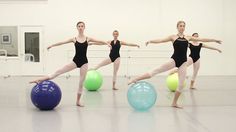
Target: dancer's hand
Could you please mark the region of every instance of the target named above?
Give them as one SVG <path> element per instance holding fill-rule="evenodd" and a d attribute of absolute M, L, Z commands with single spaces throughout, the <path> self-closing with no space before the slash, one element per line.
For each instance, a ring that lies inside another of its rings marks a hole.
<path fill-rule="evenodd" d="M 112 47 L 108 42 L 107 44 L 111 51 Z"/>
<path fill-rule="evenodd" d="M 222 51 L 218 49 L 217 51 L 220 53 L 222 53 Z"/>
<path fill-rule="evenodd" d="M 219 44 L 223 43 L 222 42 L 221 40 L 216 40 L 215 42 Z"/>
<path fill-rule="evenodd" d="M 147 47 L 148 45 L 150 42 L 151 41 L 147 41 L 145 44 L 146 44 Z"/>
<path fill-rule="evenodd" d="M 51 47 L 52 49 L 52 46 L 48 46 L 47 49 L 48 51 Z"/>
<path fill-rule="evenodd" d="M 140 46 L 138 45 L 135 46 L 138 48 L 140 48 Z"/>

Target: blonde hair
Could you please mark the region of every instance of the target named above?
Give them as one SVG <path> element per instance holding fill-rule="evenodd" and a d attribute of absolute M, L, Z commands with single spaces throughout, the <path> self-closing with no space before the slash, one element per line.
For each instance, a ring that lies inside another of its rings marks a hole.
<path fill-rule="evenodd" d="M 185 23 L 183 24 L 186 25 L 185 21 L 182 20 L 177 22 L 177 28 L 181 23 Z"/>

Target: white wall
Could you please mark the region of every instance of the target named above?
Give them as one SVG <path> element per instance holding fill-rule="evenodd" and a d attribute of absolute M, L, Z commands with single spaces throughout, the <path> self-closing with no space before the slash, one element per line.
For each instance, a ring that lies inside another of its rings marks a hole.
<path fill-rule="evenodd" d="M 44 25 L 44 48 L 50 44 L 56 42 L 75 36 L 77 33 L 75 26 L 76 22 L 81 20 L 86 23 L 86 34 L 91 37 L 104 40 L 109 40 L 113 38 L 111 34 L 114 29 L 120 30 L 120 40 L 141 44 L 141 49 L 122 47 L 121 57 L 125 57 L 129 54 L 136 58 L 123 58 L 119 73 L 121 75 L 134 75 L 142 73 L 150 69 L 157 67 L 168 60 L 172 53 L 172 43 L 156 46 L 145 47 L 144 42 L 148 40 L 167 36 L 176 33 L 176 22 L 179 20 L 185 20 L 187 24 L 186 33 L 190 35 L 194 32 L 198 32 L 201 37 L 217 38 L 223 40 L 222 46 L 212 43 L 208 44 L 223 49 L 222 54 L 204 49 L 202 51 L 200 75 L 236 75 L 236 62 L 234 58 L 236 54 L 234 51 L 236 48 L 236 37 L 234 36 L 236 29 L 236 1 L 232 0 L 179 0 L 177 1 L 167 0 L 82 0 L 50 0 L 47 2 L 5 2 L 0 5 L 0 26 L 39 25 Z M 70 61 L 73 56 L 73 44 L 52 49 L 50 52 L 44 52 L 44 60 L 46 68 L 45 74 L 52 72 L 54 69 L 59 67 Z M 101 47 L 97 46 L 91 46 L 88 52 L 90 66 L 93 66 L 109 54 L 109 49 L 105 46 Z M 112 75 L 112 66 L 107 66 L 100 70 L 106 75 Z M 18 68 L 13 68 L 10 72 L 20 74 L 20 72 L 13 72 Z M 92 56 L 99 56 L 102 58 L 92 58 Z M 77 74 L 78 71 L 74 71 L 73 74 Z M 4 62 L 0 61 L 1 67 Z M 157 58 L 149 58 L 154 56 Z M 95 50 L 102 50 L 100 51 L 93 51 Z M 141 57 L 148 57 L 146 58 L 139 58 Z"/>

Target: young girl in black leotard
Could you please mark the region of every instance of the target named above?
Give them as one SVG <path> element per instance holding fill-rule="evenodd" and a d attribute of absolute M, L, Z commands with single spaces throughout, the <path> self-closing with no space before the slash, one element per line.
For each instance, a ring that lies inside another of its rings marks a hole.
<path fill-rule="evenodd" d="M 113 78 L 113 90 L 117 90 L 116 86 L 116 82 L 117 74 L 119 68 L 120 62 L 120 55 L 119 50 L 120 52 L 120 48 L 122 45 L 129 46 L 138 47 L 139 49 L 139 45 L 135 44 L 130 44 L 123 41 L 119 41 L 118 39 L 119 33 L 116 29 L 114 32 L 113 30 L 113 35 L 114 39 L 112 41 L 108 41 L 108 42 L 112 47 L 110 51 L 109 58 L 108 58 L 104 60 L 96 66 L 93 68 L 91 68 L 96 70 L 99 69 L 99 68 L 109 64 L 114 63 Z"/>
<path fill-rule="evenodd" d="M 84 35 L 85 23 L 83 22 L 78 22 L 76 26 L 77 26 L 78 33 L 77 37 L 74 37 L 69 39 L 65 41 L 59 42 L 48 47 L 47 49 L 49 49 L 53 47 L 58 46 L 65 44 L 74 43 L 75 49 L 76 50 L 75 55 L 72 62 L 59 69 L 55 72 L 54 73 L 49 75 L 30 82 L 31 83 L 39 83 L 45 80 L 49 80 L 53 79 L 58 76 L 62 74 L 70 71 L 77 68 L 80 68 L 80 78 L 78 91 L 77 96 L 76 105 L 79 106 L 83 106 L 80 101 L 80 100 L 82 93 L 83 88 L 83 84 L 87 71 L 88 67 L 87 52 L 87 47 L 89 42 L 95 43 L 99 43 L 106 44 L 109 46 L 111 45 L 109 44 L 104 41 L 97 40 L 86 36 Z"/>
<path fill-rule="evenodd" d="M 220 54 L 221 52 L 222 51 L 216 48 L 212 47 L 211 47 L 207 45 L 200 43 L 196 42 L 198 41 L 194 41 L 191 43 L 189 43 L 190 54 L 188 58 L 187 59 L 187 66 L 189 66 L 193 64 L 193 73 L 191 81 L 190 86 L 191 89 L 195 89 L 194 85 L 198 71 L 200 67 L 200 54 L 201 48 L 205 48 L 215 50 L 219 52 Z M 199 36 L 198 33 L 194 33 L 192 36 L 196 38 L 200 37 Z M 177 70 L 177 69 L 174 70 L 169 73 L 172 74 L 178 71 Z"/>
<path fill-rule="evenodd" d="M 187 63 L 186 64 L 187 58 L 187 54 L 186 56 L 188 45 L 188 41 L 195 41 L 210 42 L 214 42 L 221 43 L 221 41 L 219 40 L 211 39 L 207 39 L 195 38 L 191 36 L 185 36 L 184 34 L 185 26 L 185 22 L 183 21 L 179 21 L 177 24 L 178 34 L 176 35 L 172 35 L 166 38 L 162 39 L 153 40 L 146 42 L 146 46 L 147 45 L 150 43 L 157 43 L 155 44 L 167 42 L 171 41 L 173 44 L 174 49 L 174 53 L 171 58 L 168 62 L 155 69 L 152 71 L 146 73 L 131 80 L 130 80 L 128 84 L 135 83 L 140 80 L 147 79 L 152 77 L 157 74 L 167 71 L 175 67 L 178 67 L 178 71 L 179 83 L 178 89 L 176 91 L 174 99 L 172 103 L 172 106 L 177 108 L 181 108 L 178 104 L 177 106 L 177 101 L 182 91 L 184 84 L 184 80 L 186 75 L 186 71 Z"/>

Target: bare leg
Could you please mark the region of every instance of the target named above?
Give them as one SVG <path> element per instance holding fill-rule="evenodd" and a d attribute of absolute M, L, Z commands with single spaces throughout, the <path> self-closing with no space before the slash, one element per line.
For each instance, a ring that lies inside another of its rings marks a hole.
<path fill-rule="evenodd" d="M 88 64 L 85 64 L 81 66 L 80 71 L 80 76 L 79 87 L 77 95 L 77 98 L 76 105 L 81 107 L 85 106 L 81 103 L 81 98 L 83 90 L 83 85 L 86 75 L 88 67 Z"/>
<path fill-rule="evenodd" d="M 187 67 L 188 67 L 193 64 L 193 61 L 191 57 L 188 57 L 187 60 Z M 188 79 L 187 73 L 186 75 L 186 79 Z"/>
<path fill-rule="evenodd" d="M 188 67 L 193 64 L 193 61 L 191 57 L 188 57 L 187 60 L 187 67 Z"/>
<path fill-rule="evenodd" d="M 182 107 L 178 105 L 177 106 L 177 101 L 178 99 L 181 94 L 181 92 L 177 91 L 175 93 L 174 100 L 172 104 L 172 107 L 179 108 L 183 109 L 182 108 Z"/>
<path fill-rule="evenodd" d="M 171 75 L 178 72 L 178 68 L 177 67 L 175 68 L 174 69 L 170 71 L 169 75 Z"/>
<path fill-rule="evenodd" d="M 132 83 L 136 83 L 138 81 L 150 78 L 155 75 L 169 70 L 175 67 L 175 62 L 172 58 L 171 60 L 167 62 L 159 67 L 150 72 L 148 72 L 142 75 L 137 77 L 132 80 L 131 79 L 128 83 L 128 85 Z"/>
<path fill-rule="evenodd" d="M 190 89 L 196 89 L 194 86 L 195 81 L 200 67 L 200 59 L 194 63 L 193 66 L 193 74 L 190 86 Z"/>
<path fill-rule="evenodd" d="M 99 69 L 99 68 L 109 64 L 112 63 L 110 59 L 111 58 L 108 58 L 104 60 L 92 69 L 96 70 Z"/>
<path fill-rule="evenodd" d="M 113 76 L 113 90 L 118 90 L 115 85 L 116 84 L 117 74 L 117 73 L 119 69 L 120 63 L 120 58 L 118 58 L 114 61 L 114 65 Z"/>
<path fill-rule="evenodd" d="M 78 67 L 76 65 L 74 62 L 70 62 L 70 63 L 59 69 L 55 72 L 53 74 L 42 77 L 36 80 L 30 81 L 30 83 L 39 83 L 46 80 L 50 80 L 53 79 L 58 76 L 62 74 L 70 71 Z"/>
<path fill-rule="evenodd" d="M 184 83 L 186 75 L 187 63 L 186 62 L 184 63 L 179 67 L 178 72 L 179 83 L 178 90 L 176 90 L 174 99 L 172 105 L 172 107 L 181 108 L 183 107 L 178 106 L 177 103 L 179 97 L 183 89 L 184 85 Z"/>

